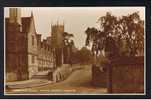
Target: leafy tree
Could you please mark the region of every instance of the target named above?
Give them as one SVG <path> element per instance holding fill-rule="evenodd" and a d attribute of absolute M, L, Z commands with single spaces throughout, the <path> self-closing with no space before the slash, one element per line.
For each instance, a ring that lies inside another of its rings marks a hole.
<path fill-rule="evenodd" d="M 64 39 L 63 42 L 63 46 L 64 50 L 63 48 L 64 58 L 64 62 L 66 63 L 70 63 L 71 65 L 71 62 L 72 58 L 71 60 L 72 52 L 72 46 L 74 45 L 74 41 L 70 38 L 75 37 L 73 36 L 75 35 L 65 32 L 63 34 Z"/>
<path fill-rule="evenodd" d="M 63 33 L 64 41 L 63 39 L 64 43 L 63 41 L 65 47 L 66 46 L 70 46 L 68 45 L 73 44 L 73 40 L 70 38 L 74 37 L 74 35 L 66 32 Z"/>
<path fill-rule="evenodd" d="M 123 38 L 126 40 L 126 45 L 129 50 L 130 56 L 134 56 L 138 54 L 140 51 L 143 52 L 144 44 L 144 21 L 141 20 L 139 15 L 138 12 L 136 12 L 127 16 L 121 16 L 123 17 L 119 19 L 119 23 L 118 25 L 119 31 L 123 32 L 121 33 L 122 37 L 124 37 L 120 39 L 124 39 Z"/>
<path fill-rule="evenodd" d="M 74 55 L 72 59 L 75 63 L 80 64 L 87 64 L 91 63 L 92 59 L 92 55 L 90 49 L 89 51 L 86 47 L 82 47 L 81 49 L 74 53 L 72 54 Z"/>
<path fill-rule="evenodd" d="M 92 43 L 92 47 L 91 50 L 93 54 L 94 55 L 98 55 L 99 54 L 99 50 L 100 52 L 104 47 L 103 43 L 104 44 L 105 35 L 104 32 L 98 31 L 96 28 L 92 27 L 94 28 L 89 28 L 89 26 L 85 32 L 87 36 L 86 41 L 86 46 L 87 46 L 91 45 L 89 44 Z"/>
<path fill-rule="evenodd" d="M 80 55 L 79 56 L 80 62 L 83 64 L 87 64 L 91 62 L 92 55 L 91 54 L 90 50 L 89 50 L 85 47 L 84 47 L 80 49 L 79 52 Z"/>
<path fill-rule="evenodd" d="M 86 41 L 86 46 L 90 46 L 88 45 L 92 44 L 92 52 L 94 56 L 95 54 L 95 59 L 97 59 L 97 57 L 101 52 L 104 49 L 109 57 L 118 56 L 135 56 L 139 54 L 139 52 L 143 52 L 144 44 L 144 21 L 141 20 L 139 15 L 138 12 L 135 12 L 126 16 L 118 17 L 113 16 L 111 13 L 107 12 L 105 16 L 103 16 L 98 19 L 98 23 L 100 24 L 100 28 L 99 30 L 93 27 L 91 28 L 88 27 L 85 32 L 87 36 Z"/>

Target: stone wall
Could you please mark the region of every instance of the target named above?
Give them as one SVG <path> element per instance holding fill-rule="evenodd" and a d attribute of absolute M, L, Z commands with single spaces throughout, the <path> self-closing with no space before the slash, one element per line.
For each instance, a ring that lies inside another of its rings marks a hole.
<path fill-rule="evenodd" d="M 38 72 L 38 65 L 37 54 L 38 56 L 37 47 L 37 40 L 35 27 L 34 23 L 34 19 L 32 15 L 30 19 L 31 20 L 30 23 L 29 31 L 27 36 L 28 40 L 27 38 L 28 48 L 27 46 L 28 52 L 27 50 L 28 54 L 28 64 L 27 67 L 28 65 L 29 78 L 30 78 Z"/>
<path fill-rule="evenodd" d="M 112 93 L 143 93 L 144 91 L 144 57 L 134 57 L 136 58 L 132 58 L 122 59 L 118 60 L 111 63 L 111 79 L 112 89 Z M 109 74 L 108 75 L 109 77 Z"/>
<path fill-rule="evenodd" d="M 65 79 L 71 74 L 72 70 L 71 66 L 68 64 L 63 64 L 62 66 L 57 68 L 53 73 L 53 81 L 56 82 L 61 81 Z"/>
<path fill-rule="evenodd" d="M 135 57 L 131 58 L 129 57 L 125 57 L 127 58 L 123 58 L 113 59 L 109 61 L 109 62 L 104 65 L 106 66 L 93 66 L 92 69 L 92 81 L 93 85 L 101 87 L 105 87 L 108 88 L 108 92 L 111 93 L 144 93 L 144 57 Z"/>
<path fill-rule="evenodd" d="M 102 87 L 107 87 L 107 72 L 101 69 L 104 67 L 100 66 L 94 66 L 93 64 L 92 69 L 92 85 Z"/>
<path fill-rule="evenodd" d="M 126 93 L 130 93 L 134 92 L 135 93 L 142 92 L 143 94 L 144 90 L 144 66 L 142 65 L 136 64 L 138 65 L 134 65 L 120 66 L 114 66 L 112 69 L 112 92 L 115 93 L 123 92 Z"/>

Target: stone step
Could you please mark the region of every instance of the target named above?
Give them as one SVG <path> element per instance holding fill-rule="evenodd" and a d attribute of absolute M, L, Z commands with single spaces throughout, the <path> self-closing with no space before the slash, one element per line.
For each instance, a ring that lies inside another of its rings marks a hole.
<path fill-rule="evenodd" d="M 31 79 L 48 79 L 48 75 L 35 75 L 31 77 L 33 78 Z"/>

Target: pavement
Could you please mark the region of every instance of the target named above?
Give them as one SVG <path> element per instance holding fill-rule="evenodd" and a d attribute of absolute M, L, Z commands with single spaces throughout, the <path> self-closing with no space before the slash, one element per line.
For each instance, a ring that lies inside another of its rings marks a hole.
<path fill-rule="evenodd" d="M 22 81 L 8 82 L 6 83 L 7 87 L 12 89 L 16 89 L 27 88 L 41 86 L 46 85 L 52 83 L 52 82 L 45 79 L 31 79 L 29 80 Z"/>

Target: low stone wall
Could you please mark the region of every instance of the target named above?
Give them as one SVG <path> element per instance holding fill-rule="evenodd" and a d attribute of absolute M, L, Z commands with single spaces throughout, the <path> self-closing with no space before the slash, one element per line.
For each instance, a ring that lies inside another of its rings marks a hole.
<path fill-rule="evenodd" d="M 72 70 L 71 66 L 68 64 L 63 64 L 62 66 L 57 68 L 53 73 L 53 82 L 56 82 L 61 81 L 65 79 L 71 74 Z"/>

